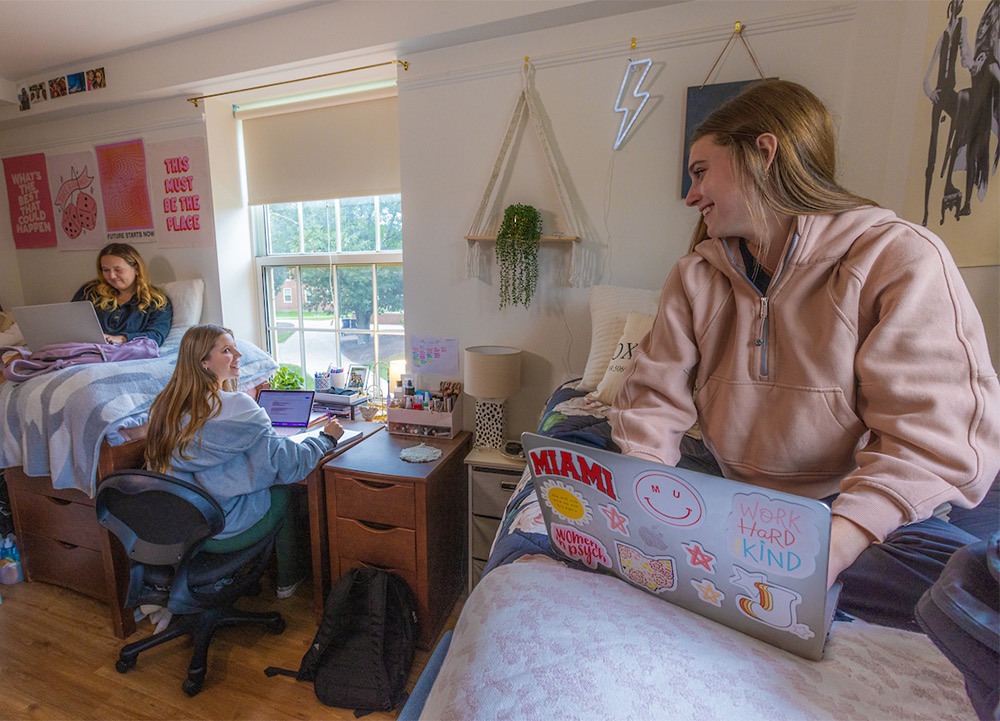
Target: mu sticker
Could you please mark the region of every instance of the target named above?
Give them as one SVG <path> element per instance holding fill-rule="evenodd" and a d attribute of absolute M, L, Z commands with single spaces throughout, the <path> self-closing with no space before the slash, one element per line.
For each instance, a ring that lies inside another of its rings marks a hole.
<path fill-rule="evenodd" d="M 702 519 L 704 512 L 704 504 L 699 494 L 683 480 L 663 471 L 651 471 L 641 474 L 637 479 L 635 485 L 635 494 L 643 509 L 658 521 L 672 526 L 686 528 L 696 526 Z"/>

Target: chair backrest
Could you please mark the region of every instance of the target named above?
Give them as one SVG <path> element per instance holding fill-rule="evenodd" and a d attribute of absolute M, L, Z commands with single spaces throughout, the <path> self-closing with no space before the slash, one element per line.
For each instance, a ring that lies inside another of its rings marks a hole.
<path fill-rule="evenodd" d="M 144 564 L 177 566 L 187 553 L 221 531 L 225 524 L 224 512 L 219 503 L 199 487 L 164 474 L 146 470 L 130 469 L 112 473 L 100 483 L 95 501 L 96 511 L 99 522 L 118 538 L 132 561 Z"/>

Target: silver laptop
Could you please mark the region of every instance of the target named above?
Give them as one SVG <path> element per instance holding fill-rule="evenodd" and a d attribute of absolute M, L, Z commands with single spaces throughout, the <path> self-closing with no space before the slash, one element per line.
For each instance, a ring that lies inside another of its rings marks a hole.
<path fill-rule="evenodd" d="M 608 572 L 653 595 L 807 659 L 820 660 L 839 594 L 839 583 L 827 592 L 827 577 L 831 515 L 829 506 L 822 502 L 524 432 L 522 442 L 553 550 L 596 571 Z"/>
<path fill-rule="evenodd" d="M 47 345 L 73 342 L 90 343 L 106 343 L 105 335 L 96 314 L 93 304 L 88 301 L 70 302 L 14 307 L 12 311 L 28 349 L 34 352 Z"/>
<path fill-rule="evenodd" d="M 278 390 L 266 389 L 259 392 L 257 402 L 266 412 L 276 433 L 283 436 L 292 436 L 306 431 L 311 426 L 327 417 L 327 413 L 313 410 L 314 392 L 305 390 Z"/>

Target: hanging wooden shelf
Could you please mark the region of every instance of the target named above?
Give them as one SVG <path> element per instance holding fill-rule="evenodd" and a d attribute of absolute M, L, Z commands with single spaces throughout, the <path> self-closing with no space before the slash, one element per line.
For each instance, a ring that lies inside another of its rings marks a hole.
<path fill-rule="evenodd" d="M 542 242 L 580 242 L 581 238 L 575 235 L 542 235 L 539 240 Z M 483 236 L 466 235 L 465 238 L 468 241 L 495 242 L 497 239 L 497 235 Z"/>

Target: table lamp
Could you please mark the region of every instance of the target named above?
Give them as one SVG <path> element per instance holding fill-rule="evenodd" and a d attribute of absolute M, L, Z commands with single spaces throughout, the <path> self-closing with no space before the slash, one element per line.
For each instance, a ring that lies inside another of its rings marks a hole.
<path fill-rule="evenodd" d="M 517 392 L 520 386 L 521 349 L 501 346 L 476 346 L 466 348 L 464 353 L 465 371 L 464 376 L 465 392 L 476 398 L 475 446 L 499 449 L 505 445 L 506 433 L 505 402 L 507 398 Z"/>

